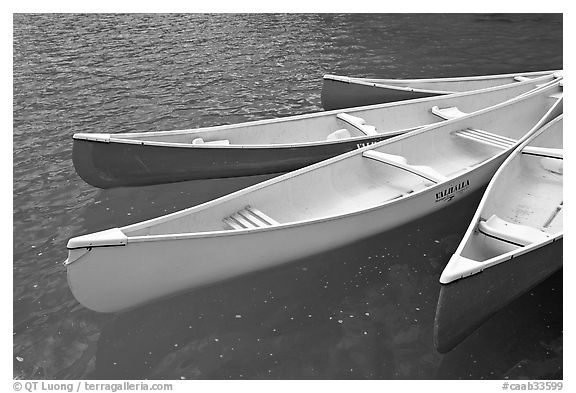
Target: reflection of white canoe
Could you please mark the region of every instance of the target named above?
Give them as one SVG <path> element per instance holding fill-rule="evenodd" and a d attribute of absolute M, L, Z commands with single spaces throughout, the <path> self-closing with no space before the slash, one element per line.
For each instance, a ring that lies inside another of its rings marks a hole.
<path fill-rule="evenodd" d="M 552 74 L 535 79 L 480 91 L 418 100 L 343 111 L 324 112 L 230 125 L 187 130 L 120 134 L 88 134 L 80 133 L 74 135 L 73 160 L 76 171 L 85 181 L 94 186 L 103 188 L 173 182 L 177 181 L 284 173 L 297 169 L 369 144 L 375 143 L 420 127 L 442 121 L 442 113 L 433 113 L 432 108 L 458 107 L 462 112 L 473 112 L 513 98 L 553 79 Z"/>
<path fill-rule="evenodd" d="M 374 79 L 350 77 L 334 75 L 324 75 L 321 97 L 322 105 L 325 110 L 330 110 L 382 103 L 449 94 L 459 92 L 470 91 L 519 82 L 530 78 L 534 78 L 555 73 L 560 76 L 562 71 L 541 71 L 534 72 L 494 75 L 445 78 L 417 79 Z"/>
<path fill-rule="evenodd" d="M 435 322 L 435 342 L 439 351 L 446 352 L 456 345 L 493 314 L 510 302 L 562 268 L 563 206 L 563 152 L 562 115 L 538 131 L 528 140 L 516 149 L 498 170 L 488 186 L 469 227 L 463 239 L 441 275 L 440 280 L 443 284 L 439 298 Z"/>
<path fill-rule="evenodd" d="M 172 294 L 332 249 L 397 226 L 437 210 L 485 185 L 498 167 L 513 149 L 546 121 L 562 112 L 562 89 L 559 82 L 552 82 L 544 87 L 490 108 L 350 152 L 255 185 L 239 191 L 185 210 L 136 224 L 73 238 L 68 243 L 69 255 L 66 262 L 70 287 L 76 298 L 86 307 L 103 312 L 119 311 Z"/>

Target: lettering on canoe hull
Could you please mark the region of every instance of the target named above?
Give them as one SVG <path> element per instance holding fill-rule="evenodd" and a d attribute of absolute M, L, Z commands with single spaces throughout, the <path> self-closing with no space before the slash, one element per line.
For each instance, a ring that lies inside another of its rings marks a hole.
<path fill-rule="evenodd" d="M 452 184 L 440 191 L 436 193 L 436 202 L 443 202 L 441 201 L 447 202 L 451 201 L 456 195 L 458 193 L 465 191 L 470 185 L 470 180 L 466 179 L 456 184 Z"/>
<path fill-rule="evenodd" d="M 362 148 L 363 147 L 369 146 L 381 141 L 382 139 L 378 139 L 380 140 L 368 141 L 370 142 L 357 143 L 356 145 L 358 149 Z"/>

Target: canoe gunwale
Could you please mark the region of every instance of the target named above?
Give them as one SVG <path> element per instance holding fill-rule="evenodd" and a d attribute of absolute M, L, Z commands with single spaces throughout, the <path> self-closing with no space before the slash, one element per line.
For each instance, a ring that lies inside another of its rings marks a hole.
<path fill-rule="evenodd" d="M 524 72 L 490 75 L 467 76 L 457 77 L 435 78 L 390 79 L 368 78 L 352 77 L 329 74 L 324 75 L 323 79 L 333 80 L 343 82 L 348 82 L 365 81 L 369 83 L 384 84 L 394 84 L 394 82 L 407 83 L 436 82 L 448 82 L 471 81 L 485 80 L 489 79 L 512 78 L 518 76 L 532 76 L 537 77 L 542 76 L 553 75 L 556 77 L 561 77 L 562 70 L 551 70 L 547 71 L 542 71 Z"/>
<path fill-rule="evenodd" d="M 364 135 L 330 141 L 323 140 L 310 142 L 273 144 L 231 144 L 227 145 L 207 144 L 198 144 L 174 142 L 148 141 L 120 138 L 114 138 L 114 134 L 109 134 L 108 140 L 101 140 L 84 137 L 94 134 L 75 134 L 73 138 L 78 141 L 92 142 L 97 143 L 111 143 L 132 145 L 165 147 L 195 149 L 218 149 L 222 150 L 237 149 L 273 149 L 324 146 L 357 141 L 363 143 L 372 139 L 391 138 L 405 133 L 414 131 L 424 126 L 420 126 L 396 131 L 391 131 L 374 135 Z"/>
<path fill-rule="evenodd" d="M 416 88 L 404 86 L 398 86 L 390 84 L 372 82 L 368 82 L 364 80 L 359 80 L 351 79 L 346 81 L 337 79 L 331 79 L 332 81 L 337 82 L 353 84 L 379 88 L 386 89 L 394 91 L 398 91 L 416 93 L 435 95 L 442 95 L 453 94 L 457 92 L 455 91 L 438 90 L 428 89 Z"/>

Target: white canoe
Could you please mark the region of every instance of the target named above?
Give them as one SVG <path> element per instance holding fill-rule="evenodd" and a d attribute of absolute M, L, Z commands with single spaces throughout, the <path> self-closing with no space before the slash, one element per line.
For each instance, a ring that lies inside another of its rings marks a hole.
<path fill-rule="evenodd" d="M 88 308 L 102 312 L 120 311 L 187 290 L 326 251 L 387 230 L 442 208 L 485 185 L 510 152 L 541 125 L 562 112 L 562 89 L 559 82 L 552 82 L 546 86 L 490 108 L 431 126 L 332 158 L 182 211 L 135 224 L 73 238 L 68 243 L 69 254 L 66 263 L 70 288 L 78 301 Z"/>
<path fill-rule="evenodd" d="M 532 137 L 515 150 L 499 169 L 488 186 L 468 229 L 461 243 L 442 274 L 440 281 L 444 284 L 440 288 L 434 324 L 434 343 L 438 352 L 448 352 L 467 337 L 498 311 L 562 268 L 563 234 L 562 199 L 563 158 L 562 115 L 535 132 Z"/>
<path fill-rule="evenodd" d="M 561 75 L 562 71 L 546 71 L 493 75 L 444 78 L 416 79 L 375 79 L 351 77 L 334 75 L 324 75 L 321 97 L 322 105 L 325 110 L 331 110 L 396 101 L 450 94 L 458 92 L 478 90 L 517 82 L 552 74 Z"/>
<path fill-rule="evenodd" d="M 323 112 L 230 125 L 185 130 L 139 133 L 115 134 L 94 134 L 78 133 L 73 136 L 73 160 L 76 171 L 88 184 L 103 188 L 145 185 L 190 180 L 285 173 L 321 161 L 366 145 L 378 142 L 418 128 L 444 120 L 445 115 L 431 109 L 457 107 L 464 112 L 473 112 L 517 96 L 553 79 L 552 74 L 535 79 L 475 92 L 381 105 L 344 111 Z"/>
<path fill-rule="evenodd" d="M 563 237 L 563 142 L 562 131 L 563 117 L 559 116 L 524 143 L 507 159 L 489 184 L 469 227 L 457 249 L 441 275 L 440 282 L 446 284 L 469 276 L 554 242 Z"/>

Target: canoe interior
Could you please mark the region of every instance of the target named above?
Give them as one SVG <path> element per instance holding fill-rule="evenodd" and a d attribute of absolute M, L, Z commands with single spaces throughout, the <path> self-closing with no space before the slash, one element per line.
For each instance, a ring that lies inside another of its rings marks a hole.
<path fill-rule="evenodd" d="M 120 134 L 111 134 L 111 138 L 118 141 L 122 140 L 171 143 L 191 145 L 194 139 L 201 138 L 205 142 L 227 141 L 230 145 L 264 145 L 322 143 L 332 140 L 329 136 L 339 130 L 346 130 L 349 138 L 366 138 L 367 136 L 355 127 L 337 117 L 337 113 L 346 113 L 364 120 L 367 125 L 374 126 L 379 134 L 393 133 L 394 135 L 426 125 L 437 123 L 444 120 L 430 111 L 434 105 L 443 108 L 455 106 L 464 113 L 470 113 L 505 101 L 530 90 L 536 86 L 533 82 L 518 82 L 510 87 L 463 95 L 455 97 L 448 96 L 390 104 L 368 109 L 351 109 L 330 113 L 321 113 L 230 125 L 202 128 L 191 130 Z M 540 78 L 540 83 L 546 83 L 554 79 L 550 76 Z"/>
<path fill-rule="evenodd" d="M 122 228 L 126 236 L 140 236 L 212 232 L 232 230 L 223 220 L 248 206 L 256 208 L 280 224 L 287 224 L 332 217 L 371 208 L 434 185 L 431 181 L 398 168 L 363 156 L 359 150 L 293 173 L 210 202 L 167 216 Z M 464 137 L 458 134 L 463 130 L 473 128 L 515 140 L 522 138 L 546 113 L 557 100 L 548 96 L 553 90 L 549 89 L 543 93 L 533 95 L 527 99 L 504 106 L 500 109 L 452 122 L 448 122 L 429 131 L 425 130 L 406 135 L 379 145 L 375 150 L 379 152 L 402 157 L 409 165 L 425 167 L 443 177 L 452 178 L 508 151 L 503 147 Z"/>
<path fill-rule="evenodd" d="M 544 232 L 552 236 L 556 236 L 562 232 L 563 224 L 562 206 L 563 202 L 563 181 L 562 160 L 557 158 L 551 158 L 527 154 L 518 154 L 506 167 L 505 171 L 501 172 L 496 183 L 490 191 L 490 196 L 483 207 L 480 217 L 480 221 L 485 221 L 494 215 L 510 223 Z M 520 247 L 494 240 L 476 229 L 462 251 L 462 256 L 475 261 L 485 261 L 506 252 Z M 562 149 L 563 145 L 562 121 L 559 121 L 532 141 L 529 146 Z"/>

